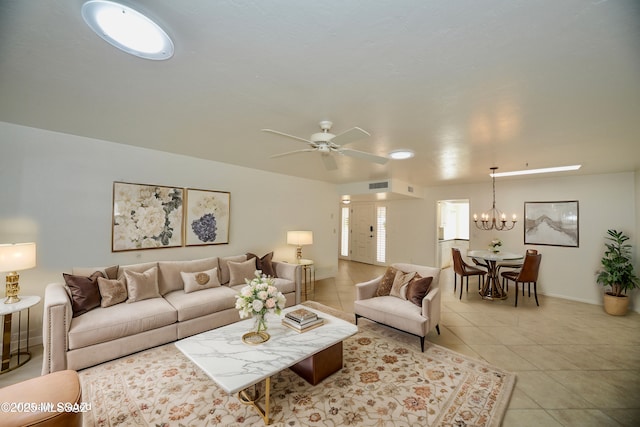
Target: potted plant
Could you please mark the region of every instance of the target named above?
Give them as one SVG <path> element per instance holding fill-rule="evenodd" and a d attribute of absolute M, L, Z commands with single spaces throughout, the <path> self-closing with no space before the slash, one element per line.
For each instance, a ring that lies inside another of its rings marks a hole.
<path fill-rule="evenodd" d="M 612 288 L 604 294 L 604 309 L 608 314 L 617 315 L 624 315 L 627 311 L 629 303 L 629 297 L 626 292 L 634 288 L 639 287 L 639 277 L 635 274 L 632 262 L 632 256 L 631 245 L 626 242 L 630 239 L 623 232 L 610 229 L 606 238 L 609 242 L 605 244 L 606 250 L 601 260 L 602 268 L 598 273 L 597 278 L 597 282 L 603 286 Z"/>

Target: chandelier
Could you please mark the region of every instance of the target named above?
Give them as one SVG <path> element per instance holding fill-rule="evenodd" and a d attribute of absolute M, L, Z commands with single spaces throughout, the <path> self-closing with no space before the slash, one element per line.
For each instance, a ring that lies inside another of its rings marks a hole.
<path fill-rule="evenodd" d="M 506 219 L 506 215 L 496 208 L 495 195 L 495 172 L 499 167 L 490 167 L 491 171 L 493 191 L 493 202 L 492 207 L 489 211 L 482 213 L 480 219 L 478 219 L 478 215 L 474 213 L 474 221 L 477 228 L 483 230 L 488 230 L 507 231 L 513 229 L 517 221 L 514 213 L 512 217 L 512 221 L 508 222 Z"/>

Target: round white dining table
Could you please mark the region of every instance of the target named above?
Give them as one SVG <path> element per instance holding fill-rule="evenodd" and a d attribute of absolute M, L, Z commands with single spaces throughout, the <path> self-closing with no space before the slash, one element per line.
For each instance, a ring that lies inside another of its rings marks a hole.
<path fill-rule="evenodd" d="M 501 252 L 495 252 L 488 250 L 468 250 L 467 256 L 478 260 L 487 267 L 487 278 L 480 292 L 481 297 L 488 300 L 503 299 L 507 299 L 507 293 L 501 286 L 497 273 L 497 264 L 498 262 L 519 260 L 524 258 L 523 255 L 514 253 L 499 251 Z"/>

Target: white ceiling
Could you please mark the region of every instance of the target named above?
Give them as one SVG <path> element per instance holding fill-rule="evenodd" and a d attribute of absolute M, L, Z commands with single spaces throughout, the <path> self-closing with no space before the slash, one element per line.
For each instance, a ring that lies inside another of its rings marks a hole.
<path fill-rule="evenodd" d="M 489 167 L 496 165 L 503 171 L 582 163 L 581 174 L 640 170 L 640 2 L 633 0 L 599 1 L 573 0 L 449 0 L 386 1 L 378 0 L 271 1 L 147 0 L 124 2 L 154 17 L 174 40 L 176 53 L 169 61 L 150 61 L 127 55 L 98 38 L 84 23 L 80 14 L 81 0 L 0 0 L 0 120 L 14 123 L 336 183 L 392 178 L 423 186 L 447 183 L 489 182 Z M 348 147 L 384 156 L 394 148 L 413 148 L 417 157 L 408 161 L 391 161 L 384 166 L 340 156 L 337 171 L 326 171 L 317 152 L 272 159 L 268 156 L 305 147 L 303 143 L 259 131 L 268 127 L 306 138 L 318 130 L 319 120 L 333 120 L 335 134 L 358 125 L 372 135 Z"/>

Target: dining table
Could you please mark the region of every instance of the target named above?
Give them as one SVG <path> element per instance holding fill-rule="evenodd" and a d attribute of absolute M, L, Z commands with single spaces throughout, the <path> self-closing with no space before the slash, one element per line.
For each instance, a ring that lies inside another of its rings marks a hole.
<path fill-rule="evenodd" d="M 468 250 L 467 256 L 476 260 L 482 265 L 486 266 L 487 270 L 487 278 L 480 292 L 481 298 L 489 300 L 502 300 L 507 298 L 507 293 L 503 288 L 500 283 L 498 275 L 499 262 L 523 260 L 524 256 L 520 254 L 501 251 L 496 252 L 491 250 Z"/>

